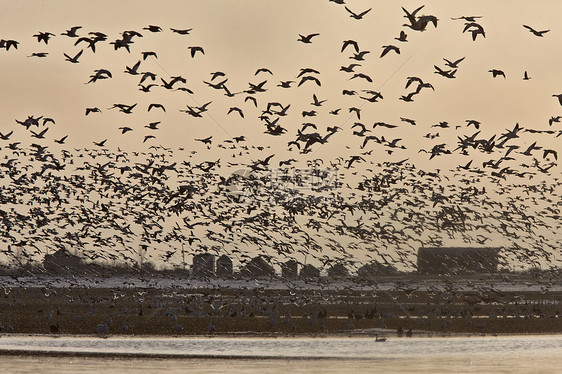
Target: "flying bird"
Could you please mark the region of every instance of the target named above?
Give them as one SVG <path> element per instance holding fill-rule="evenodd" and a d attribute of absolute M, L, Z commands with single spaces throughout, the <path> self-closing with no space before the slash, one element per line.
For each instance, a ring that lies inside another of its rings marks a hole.
<path fill-rule="evenodd" d="M 464 60 L 466 58 L 464 57 L 461 58 L 453 62 L 447 59 L 443 58 L 444 61 L 446 61 L 446 66 L 447 66 L 453 69 L 457 69 L 458 68 L 458 64 Z"/>
<path fill-rule="evenodd" d="M 62 54 L 65 56 L 65 61 L 67 61 L 72 63 L 76 63 L 80 62 L 78 60 L 82 54 L 83 52 L 83 50 L 81 50 L 73 57 L 71 57 L 65 53 Z"/>
<path fill-rule="evenodd" d="M 60 139 L 55 139 L 54 141 L 59 144 L 66 144 L 64 143 L 66 139 L 69 136 L 67 135 L 65 136 Z"/>
<path fill-rule="evenodd" d="M 400 30 L 400 34 L 399 37 L 393 39 L 400 41 L 401 42 L 407 42 L 407 34 L 402 30 L 401 32 Z"/>
<path fill-rule="evenodd" d="M 85 114 L 86 116 L 90 114 L 91 113 L 101 113 L 101 110 L 99 108 L 95 107 L 91 108 L 86 108 Z"/>
<path fill-rule="evenodd" d="M 191 57 L 194 58 L 196 53 L 199 52 L 204 55 L 204 49 L 202 47 L 198 46 L 191 46 L 187 49 L 190 50 Z"/>
<path fill-rule="evenodd" d="M 38 33 L 33 35 L 33 37 L 36 37 L 38 41 L 39 42 L 43 41 L 46 44 L 48 44 L 48 42 L 51 36 L 55 36 L 55 34 L 48 32 L 40 32 Z"/>
<path fill-rule="evenodd" d="M 49 52 L 35 52 L 33 53 L 29 56 L 27 57 L 37 57 L 42 58 L 47 57 L 48 53 Z"/>
<path fill-rule="evenodd" d="M 364 61 L 364 58 L 366 54 L 370 53 L 370 51 L 363 51 L 356 53 L 351 57 L 348 58 L 353 59 L 359 61 Z"/>
<path fill-rule="evenodd" d="M 119 127 L 119 130 L 121 130 L 121 134 L 124 134 L 130 131 L 133 131 L 133 129 L 129 127 L 125 126 L 121 127 Z"/>
<path fill-rule="evenodd" d="M 496 69 L 492 69 L 487 72 L 493 73 L 492 74 L 493 78 L 497 77 L 498 76 L 504 76 L 502 77 L 506 78 L 505 73 L 501 70 Z"/>
<path fill-rule="evenodd" d="M 310 104 L 316 106 L 320 106 L 327 100 L 318 100 L 317 96 L 315 95 L 317 94 L 313 94 L 313 102 Z"/>
<path fill-rule="evenodd" d="M 150 103 L 147 110 L 149 113 L 152 108 L 157 108 L 162 109 L 165 113 L 166 111 L 165 107 L 161 104 L 155 103 Z"/>
<path fill-rule="evenodd" d="M 357 42 L 353 40 L 345 40 L 343 43 L 341 50 L 342 53 L 347 47 L 348 46 L 352 46 L 358 54 L 359 50 L 359 47 Z"/>
<path fill-rule="evenodd" d="M 162 30 L 162 28 L 158 26 L 152 25 L 147 26 L 149 27 L 144 27 L 143 30 L 146 30 L 152 32 L 161 32 Z"/>
<path fill-rule="evenodd" d="M 143 57 L 143 60 L 145 60 L 150 56 L 151 56 L 157 59 L 158 58 L 156 52 L 150 51 L 146 51 L 141 53 Z"/>
<path fill-rule="evenodd" d="M 355 19 L 357 20 L 361 20 L 365 14 L 366 15 L 369 11 L 370 12 L 372 8 L 370 8 L 367 10 L 363 11 L 360 13 L 358 13 L 358 14 L 352 11 L 346 6 L 343 7 L 350 13 L 350 17 Z"/>
<path fill-rule="evenodd" d="M 547 30 L 537 31 L 531 27 L 527 25 L 523 25 L 523 27 L 527 29 L 536 36 L 541 37 L 543 37 L 544 34 L 549 32 L 551 30 Z"/>
<path fill-rule="evenodd" d="M 397 53 L 398 54 L 400 54 L 400 50 L 398 47 L 391 45 L 384 45 L 386 46 L 382 46 L 383 50 L 380 56 L 380 58 L 384 57 L 385 55 L 391 51 L 393 51 Z"/>
<path fill-rule="evenodd" d="M 228 110 L 227 115 L 233 112 L 238 112 L 241 117 L 244 118 L 244 116 L 243 112 L 240 108 L 236 107 L 232 107 Z"/>
<path fill-rule="evenodd" d="M 257 70 L 254 75 L 257 75 L 262 72 L 266 73 L 270 73 L 268 74 L 273 75 L 273 73 L 267 68 L 261 68 L 257 69 Z"/>
<path fill-rule="evenodd" d="M 471 33 L 473 41 L 475 41 L 478 35 L 483 35 L 481 36 L 485 38 L 485 32 L 483 28 L 480 24 L 473 22 L 469 22 L 471 23 L 465 23 L 465 28 L 463 29 L 463 33 L 467 31 Z"/>
<path fill-rule="evenodd" d="M 8 52 L 12 46 L 15 49 L 17 49 L 19 44 L 19 42 L 14 40 L 7 40 L 1 39 L 0 42 L 0 48 L 5 48 Z"/>
<path fill-rule="evenodd" d="M 75 26 L 67 30 L 65 31 L 67 32 L 60 34 L 62 35 L 70 37 L 78 37 L 78 35 L 76 33 L 78 30 L 82 28 L 82 26 Z"/>
<path fill-rule="evenodd" d="M 299 34 L 299 39 L 296 40 L 299 41 L 303 43 L 311 43 L 313 37 L 321 35 L 318 33 L 312 33 L 314 34 L 309 34 L 305 36 L 306 35 Z"/>
<path fill-rule="evenodd" d="M 301 79 L 301 80 L 298 85 L 299 87 L 304 83 L 307 81 L 311 81 L 315 82 L 318 86 L 321 86 L 321 82 L 316 77 L 312 76 L 303 76 Z"/>
<path fill-rule="evenodd" d="M 171 31 L 178 34 L 183 35 L 188 35 L 192 29 L 193 28 L 185 29 L 178 29 L 170 28 Z"/>

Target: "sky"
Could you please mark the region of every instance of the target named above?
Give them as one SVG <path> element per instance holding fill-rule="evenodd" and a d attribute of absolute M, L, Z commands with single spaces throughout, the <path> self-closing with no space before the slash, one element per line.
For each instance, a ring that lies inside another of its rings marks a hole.
<path fill-rule="evenodd" d="M 452 151 L 458 146 L 458 139 L 479 132 L 477 138 L 490 139 L 519 124 L 522 128 L 554 133 L 523 132 L 517 142 L 516 159 L 504 163 L 515 169 L 524 164 L 540 163 L 543 167 L 556 161 L 551 154 L 542 158 L 543 149 L 560 150 L 562 122 L 549 125 L 549 118 L 562 114 L 562 105 L 551 95 L 562 93 L 562 76 L 559 72 L 561 29 L 557 27 L 562 6 L 558 1 L 433 1 L 426 4 L 414 1 L 346 1 L 345 5 L 327 1 L 59 1 L 14 1 L 4 4 L 5 18 L 0 26 L 0 39 L 19 41 L 18 49 L 0 49 L 0 133 L 14 132 L 6 143 L 19 140 L 24 147 L 37 142 L 23 126 L 16 124 L 29 116 L 43 116 L 55 119 L 41 142 L 53 150 L 95 148 L 94 143 L 107 139 L 105 147 L 146 153 L 155 144 L 171 148 L 178 159 L 192 158 L 198 161 L 233 158 L 231 149 L 216 147 L 218 143 L 244 134 L 248 147 L 263 147 L 238 158 L 239 165 L 225 168 L 225 174 L 272 154 L 272 164 L 294 157 L 301 168 L 311 160 L 320 159 L 324 164 L 368 152 L 347 177 L 348 182 L 358 180 L 369 163 L 396 162 L 406 159 L 418 168 L 448 170 L 473 160 L 475 165 L 500 156 L 477 152 L 462 156 L 459 152 L 430 158 L 428 151 L 441 142 Z M 305 121 L 314 123 L 323 137 L 333 125 L 342 128 L 325 143 L 312 145 L 310 153 L 303 154 L 289 145 Z M 131 67 L 140 60 L 139 71 L 156 73 L 155 85 L 181 74 L 190 93 L 154 87 L 148 93 L 139 91 L 139 75 L 124 74 L 125 66 Z M 279 122 L 288 132 L 278 137 L 267 134 L 260 116 L 270 101 L 291 106 Z M 109 38 L 96 44 L 96 53 L 61 33 L 73 26 L 83 26 L 76 32 L 82 37 L 93 31 L 104 32 Z M 436 28 L 430 23 L 424 32 L 408 29 L 403 7 L 411 12 L 424 4 L 418 15 L 435 15 L 439 20 Z M 353 134 L 355 122 L 363 123 L 372 135 L 395 141 L 404 149 L 369 143 L 363 148 L 364 138 Z M 423 88 L 411 103 L 398 100 L 416 85 L 405 88 L 408 77 L 419 77 L 434 88 Z M 129 52 L 110 45 L 126 30 L 136 30 L 144 36 L 134 37 Z M 212 72 L 225 72 L 226 86 L 236 95 L 227 98 L 224 90 L 208 87 Z M 474 21 L 486 30 L 473 41 L 469 32 L 463 33 L 466 21 L 460 16 L 481 16 Z M 453 80 L 436 74 L 435 65 L 446 70 L 445 60 L 461 60 Z M 353 61 L 352 46 L 341 52 L 344 40 L 355 40 L 362 51 L 369 51 L 364 61 Z M 302 68 L 315 68 L 321 87 L 309 80 L 298 87 Z M 180 111 L 210 102 L 208 111 L 198 119 Z M 111 70 L 113 77 L 86 84 L 96 68 Z M 372 83 L 339 69 L 352 63 L 360 64 L 354 71 L 368 76 Z M 361 90 L 376 90 L 384 97 L 374 104 L 360 98 L 370 96 Z M 108 108 L 121 103 L 136 106 L 130 115 Z M 551 181 L 560 176 L 560 166 L 556 163 L 542 178 Z M 32 36 L 41 31 L 55 34 L 46 45 Z M 249 85 L 265 81 L 265 92 L 248 93 Z M 76 65 L 65 61 L 63 53 L 73 56 L 82 49 L 83 53 Z M 529 156 L 517 154 L 535 142 L 541 147 Z M 400 54 L 393 52 L 379 58 L 385 45 L 399 46 Z M 297 40 L 300 34 L 305 35 L 318 33 L 308 45 Z M 372 8 L 361 20 L 354 19 L 345 7 L 357 13 Z M 201 46 L 205 52 L 191 57 L 187 47 Z M 523 24 L 538 30 L 550 30 L 541 37 L 534 36 Z M 311 106 L 313 93 L 326 103 L 319 107 Z M 150 103 L 164 104 L 166 111 L 146 109 Z M 187 36 L 174 33 L 169 28 L 192 29 Z M 158 56 L 143 60 L 141 52 L 154 51 Z M 278 87 L 280 81 L 295 81 L 290 89 Z M 397 125 L 393 128 L 371 127 L 376 122 Z M 214 143 L 210 147 L 197 140 L 211 136 Z M 478 130 L 465 122 L 472 119 L 482 122 Z M 402 30 L 408 34 L 406 43 L 396 40 Z M 143 30 L 149 25 L 161 26 L 162 32 Z M 505 76 L 492 77 L 491 69 L 503 70 Z M 98 107 L 102 112 L 85 115 L 85 109 Z M 242 110 L 244 117 L 227 111 L 234 106 Z M 315 109 L 318 115 L 305 118 L 301 113 Z M 401 117 L 416 120 L 416 126 L 400 121 Z M 342 95 L 342 90 L 355 90 L 359 95 Z M 158 131 L 144 126 L 159 121 Z M 49 53 L 45 58 L 27 56 L 41 52 Z M 122 126 L 132 127 L 133 131 L 121 135 Z M 62 146 L 52 141 L 68 135 Z M 257 107 L 246 99 L 250 95 L 257 100 Z M 348 109 L 359 108 L 361 119 Z M 255 73 L 265 67 L 273 73 Z M 448 128 L 434 126 L 447 121 Z M 341 108 L 337 116 L 329 112 Z M 523 80 L 525 71 L 531 79 Z M 146 135 L 155 136 L 143 142 Z"/>
<path fill-rule="evenodd" d="M 14 126 L 13 119 L 33 114 L 50 116 L 58 122 L 48 134 L 55 137 L 69 134 L 68 143 L 86 147 L 102 133 L 121 145 L 139 147 L 145 133 L 120 137 L 116 127 L 123 124 L 139 126 L 157 119 L 162 120 L 158 141 L 171 145 L 190 145 L 195 137 L 210 134 L 224 138 L 261 129 L 249 102 L 243 103 L 244 94 L 230 99 L 203 84 L 214 70 L 227 72 L 229 90 L 236 92 L 248 89 L 248 82 L 257 83 L 267 79 L 267 91 L 260 99 L 290 103 L 293 116 L 308 108 L 313 93 L 326 100 L 326 108 L 358 106 L 370 121 L 399 122 L 399 116 L 413 118 L 426 125 L 418 128 L 402 126 L 395 133 L 408 144 L 419 144 L 412 131 L 425 135 L 433 124 L 444 121 L 460 125 L 468 118 L 483 122 L 483 130 L 502 130 L 519 122 L 524 126 L 541 127 L 562 109 L 552 94 L 557 93 L 561 83 L 557 73 L 557 44 L 561 35 L 555 28 L 557 3 L 542 1 L 540 6 L 530 2 L 435 2 L 426 5 L 422 12 L 435 15 L 440 19 L 437 30 L 430 26 L 423 32 L 409 31 L 406 44 L 395 41 L 406 19 L 400 5 L 411 10 L 423 4 L 412 2 L 348 2 L 349 9 L 373 9 L 360 20 L 354 20 L 342 6 L 328 1 L 200 2 L 81 2 L 52 1 L 37 3 L 18 1 L 7 6 L 9 17 L 2 26 L 1 38 L 21 41 L 18 50 L 2 51 L 3 113 L 7 117 L 0 126 L 6 131 Z M 184 76 L 195 95 L 166 91 L 159 87 L 147 94 L 137 90 L 138 77 L 123 75 L 124 66 L 133 66 L 144 50 L 154 50 L 159 56 L 142 62 L 140 71 L 152 71 L 162 78 L 169 74 Z M 65 62 L 62 52 L 73 55 L 87 45 L 72 46 L 75 40 L 58 34 L 75 25 L 82 25 L 79 36 L 95 30 L 108 34 L 107 42 L 99 43 L 96 55 L 86 49 L 78 65 Z M 349 50 L 340 54 L 341 43 L 348 38 L 358 41 L 362 50 L 372 51 L 356 70 L 371 76 L 373 84 L 360 79 L 349 81 L 349 74 L 339 71 L 339 67 L 351 63 Z M 146 104 L 154 101 L 166 103 L 169 109 L 165 115 L 136 110 L 132 116 L 105 110 L 117 102 Z M 408 76 L 417 76 L 434 85 L 436 92 L 423 92 L 411 103 L 398 101 Z M 302 67 L 311 67 L 320 71 L 321 89 L 311 83 L 288 90 L 276 87 L 280 80 L 294 80 Z M 486 37 L 472 41 L 468 32 L 463 34 L 464 20 L 450 20 L 461 15 L 482 15 L 480 22 L 486 30 Z M 117 39 L 123 30 L 143 31 L 144 37 L 131 45 L 131 54 L 123 50 L 113 51 L 108 42 Z M 341 97 L 342 89 L 375 89 L 385 96 L 379 103 L 367 103 L 354 97 Z M 213 101 L 211 117 L 196 121 L 178 111 L 186 106 Z M 443 58 L 454 60 L 465 57 L 454 79 L 449 80 L 434 74 L 434 65 L 444 67 Z M 115 78 L 83 86 L 96 68 L 106 68 L 115 73 Z M 353 124 L 345 109 L 337 119 L 322 113 L 315 119 L 328 125 Z M 57 33 L 46 46 L 31 36 L 40 31 Z M 542 38 L 535 37 L 521 25 L 528 24 L 537 29 L 553 29 Z M 399 45 L 401 53 L 379 57 L 383 45 Z M 232 105 L 247 111 L 246 120 L 225 114 Z M 298 34 L 320 33 L 310 45 L 297 42 Z M 204 46 L 205 54 L 190 58 L 187 47 L 193 45 Z M 99 106 L 103 115 L 84 117 L 85 107 Z M 342 141 L 334 140 L 328 152 L 351 140 L 346 134 L 338 134 Z M 492 79 L 489 69 L 502 69 L 508 79 Z M 151 33 L 142 29 L 150 24 L 163 26 L 163 33 Z M 189 35 L 172 34 L 170 28 L 194 28 Z M 270 69 L 275 75 L 253 75 L 261 66 Z M 47 58 L 25 58 L 33 52 L 49 52 Z M 257 142 L 267 142 L 269 137 L 251 133 Z M 522 81 L 523 71 L 528 71 L 532 80 Z"/>

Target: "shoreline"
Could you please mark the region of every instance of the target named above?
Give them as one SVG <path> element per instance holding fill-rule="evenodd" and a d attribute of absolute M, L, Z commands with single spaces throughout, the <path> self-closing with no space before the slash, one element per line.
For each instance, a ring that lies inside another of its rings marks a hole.
<path fill-rule="evenodd" d="M 71 358 L 94 359 L 135 359 L 142 360 L 146 359 L 157 360 L 224 360 L 265 361 L 269 360 L 318 361 L 324 360 L 335 361 L 356 360 L 363 361 L 377 361 L 401 359 L 406 357 L 398 355 L 370 357 L 360 356 L 327 356 L 322 355 L 302 356 L 298 355 L 244 354 L 188 353 L 177 352 L 173 353 L 139 351 L 135 352 L 113 351 L 101 351 L 94 348 L 64 346 L 62 350 L 61 347 L 44 347 L 32 349 L 22 346 L 22 349 L 0 347 L 0 357 L 31 358 Z M 273 340 L 280 339 L 300 339 L 304 338 L 315 339 L 346 339 L 371 340 L 375 344 L 382 344 L 372 339 L 376 336 L 364 335 L 357 335 L 333 334 L 322 336 L 318 335 L 312 336 L 266 336 L 244 335 L 240 336 L 226 335 L 202 336 L 155 336 L 151 335 L 137 336 L 112 335 L 108 336 L 90 335 L 77 336 L 73 335 L 61 335 L 57 336 L 42 334 L 14 334 L 10 335 L 0 335 L 0 343 L 2 338 L 37 337 L 46 338 L 55 340 L 67 338 L 76 339 L 80 338 L 101 340 L 114 338 L 118 341 L 150 340 L 150 338 L 200 340 L 215 339 L 229 339 L 260 338 Z M 424 334 L 420 333 L 412 338 L 394 337 L 387 340 L 393 343 L 411 339 L 423 339 L 427 340 L 445 338 L 449 339 L 484 338 L 499 338 L 544 337 L 548 336 L 559 337 L 561 333 L 549 334 L 510 334 L 493 336 L 489 335 L 459 334 L 445 336 L 437 334 Z"/>

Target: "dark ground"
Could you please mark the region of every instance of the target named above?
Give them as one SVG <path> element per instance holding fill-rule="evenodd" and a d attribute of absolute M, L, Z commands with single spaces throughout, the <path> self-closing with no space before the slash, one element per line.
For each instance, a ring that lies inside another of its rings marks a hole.
<path fill-rule="evenodd" d="M 499 291 L 492 288 L 475 291 L 464 291 L 452 289 L 432 289 L 421 291 L 406 287 L 402 284 L 399 289 L 392 291 L 320 290 L 228 289 L 223 290 L 178 288 L 170 289 L 140 288 L 79 288 L 12 287 L 0 289 L 0 333 L 59 334 L 93 334 L 154 335 L 259 334 L 266 335 L 373 334 L 381 329 L 390 329 L 392 336 L 401 332 L 406 336 L 411 328 L 414 334 L 495 334 L 562 333 L 562 291 Z"/>

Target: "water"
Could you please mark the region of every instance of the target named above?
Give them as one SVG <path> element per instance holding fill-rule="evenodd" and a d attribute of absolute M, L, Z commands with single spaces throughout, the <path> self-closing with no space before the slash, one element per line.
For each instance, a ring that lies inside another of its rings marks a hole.
<path fill-rule="evenodd" d="M 0 339 L 0 350 L 21 350 L 51 353 L 49 357 L 29 356 L 3 356 L 2 373 L 98 373 L 103 366 L 105 373 L 151 373 L 155 372 L 178 373 L 288 373 L 311 373 L 315 372 L 332 373 L 350 372 L 356 373 L 371 373 L 375 370 L 386 373 L 466 373 L 470 372 L 487 373 L 559 373 L 562 354 L 562 336 L 532 336 L 471 337 L 390 338 L 385 342 L 375 342 L 373 338 L 362 337 L 344 338 L 217 338 L 158 338 L 150 337 L 136 338 L 112 337 L 108 338 L 84 337 L 4 336 Z M 58 353 L 76 353 L 82 356 L 53 356 Z M 120 358 L 117 354 L 127 355 Z"/>

